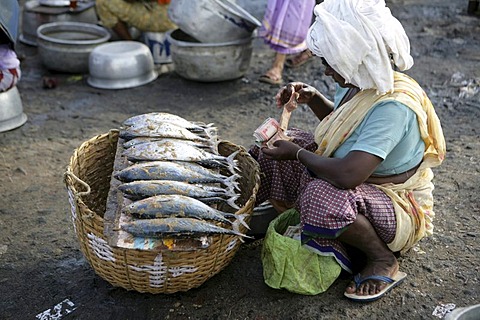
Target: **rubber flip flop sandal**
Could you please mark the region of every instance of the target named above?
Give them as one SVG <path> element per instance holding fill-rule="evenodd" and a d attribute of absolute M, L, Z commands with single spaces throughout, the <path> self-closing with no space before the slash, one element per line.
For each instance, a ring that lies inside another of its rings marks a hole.
<path fill-rule="evenodd" d="M 350 294 L 345 292 L 344 296 L 354 301 L 363 302 L 369 302 L 377 300 L 384 296 L 387 293 L 400 284 L 407 276 L 407 274 L 403 272 L 398 272 L 393 278 L 391 278 L 384 276 L 369 276 L 362 279 L 359 273 L 354 277 L 354 281 L 356 286 L 357 287 L 363 283 L 368 280 L 375 280 L 382 281 L 388 283 L 388 284 L 383 290 L 376 294 L 372 295 L 365 295 L 361 296 L 354 293 Z"/>
<path fill-rule="evenodd" d="M 259 81 L 262 82 L 272 84 L 274 85 L 283 83 L 283 79 L 282 78 L 276 79 L 274 79 L 270 77 L 267 75 L 263 75 L 259 77 Z"/>

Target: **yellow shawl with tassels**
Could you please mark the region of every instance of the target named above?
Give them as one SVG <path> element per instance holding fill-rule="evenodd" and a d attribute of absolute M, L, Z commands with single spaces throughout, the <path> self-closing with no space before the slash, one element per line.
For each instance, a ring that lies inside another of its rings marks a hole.
<path fill-rule="evenodd" d="M 401 184 L 390 184 L 376 185 L 391 198 L 395 208 L 397 227 L 395 238 L 388 246 L 393 252 L 405 252 L 414 246 L 420 239 L 433 233 L 432 221 L 434 217 L 433 204 L 433 173 L 431 168 L 440 165 L 445 157 L 446 147 L 441 124 L 429 99 L 416 81 L 404 74 L 395 71 L 394 82 L 394 92 L 383 95 L 377 95 L 374 89 L 364 90 L 358 93 L 349 101 L 333 112 L 320 123 L 315 132 L 315 140 L 318 145 L 317 154 L 328 157 L 333 155 L 334 151 L 344 142 L 361 122 L 369 110 L 377 103 L 383 101 L 393 100 L 403 103 L 416 113 L 422 139 L 425 143 L 425 150 L 422 163 L 416 173 L 405 182 Z"/>

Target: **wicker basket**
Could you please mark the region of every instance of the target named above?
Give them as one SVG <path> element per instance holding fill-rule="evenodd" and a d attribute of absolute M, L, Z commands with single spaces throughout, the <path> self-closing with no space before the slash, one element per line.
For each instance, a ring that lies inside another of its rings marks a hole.
<path fill-rule="evenodd" d="M 118 137 L 118 131 L 111 131 L 88 140 L 75 150 L 65 173 L 65 178 L 71 209 L 74 229 L 80 243 L 80 249 L 96 273 L 114 286 L 140 292 L 157 293 L 171 293 L 188 290 L 199 286 L 226 267 L 231 261 L 242 242 L 237 236 L 227 235 L 215 235 L 211 246 L 206 249 L 191 251 L 145 251 L 108 246 L 104 233 L 104 215 Z M 242 176 L 239 182 L 241 195 L 238 201 L 241 207 L 237 214 L 252 214 L 260 180 L 258 165 L 244 148 L 223 140 L 219 146 L 219 153 L 225 156 L 239 150 L 237 157 Z M 245 233 L 246 229 L 240 230 Z"/>

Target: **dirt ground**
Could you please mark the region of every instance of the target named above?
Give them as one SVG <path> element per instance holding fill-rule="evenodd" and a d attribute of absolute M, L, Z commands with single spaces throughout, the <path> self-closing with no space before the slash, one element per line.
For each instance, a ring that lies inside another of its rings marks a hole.
<path fill-rule="evenodd" d="M 440 307 L 450 304 L 462 307 L 480 303 L 480 200 L 480 127 L 478 123 L 480 116 L 480 16 L 466 15 L 467 1 L 419 0 L 395 0 L 387 2 L 393 13 L 403 23 L 410 38 L 415 65 L 408 73 L 418 80 L 431 98 L 441 119 L 447 142 L 447 158 L 443 165 L 435 170 L 435 234 L 421 241 L 417 247 L 400 258 L 401 269 L 409 274 L 406 281 L 381 300 L 368 304 L 353 303 L 343 298 L 343 290 L 350 279 L 341 276 L 325 293 L 315 296 L 304 296 L 270 288 L 264 283 L 260 256 L 262 239 L 241 246 L 230 265 L 196 289 L 170 294 L 145 294 L 114 287 L 96 274 L 82 254 L 71 222 L 70 211 L 63 175 L 73 151 L 84 141 L 118 127 L 122 121 L 133 115 L 156 111 L 170 112 L 195 121 L 213 122 L 218 128 L 222 139 L 247 147 L 253 143 L 252 132 L 266 117 L 279 115 L 273 100 L 277 87 L 259 83 L 257 79 L 269 65 L 274 55 L 256 38 L 250 68 L 242 79 L 218 83 L 199 83 L 183 79 L 173 72 L 164 73 L 147 85 L 127 90 L 104 90 L 88 87 L 85 75 L 57 74 L 48 71 L 41 64 L 36 48 L 19 44 L 18 51 L 24 58 L 22 62 L 23 77 L 18 85 L 28 122 L 15 130 L 0 133 L 0 319 L 41 319 L 39 315 L 68 298 L 76 307 L 65 319 L 402 319 L 433 319 L 441 317 Z M 286 69 L 285 81 L 298 80 L 313 84 L 331 97 L 333 82 L 324 75 L 320 61 L 314 60 L 297 69 Z M 308 110 L 302 108 L 291 117 L 291 126 L 313 129 L 316 123 Z M 44 90 L 41 83 L 44 76 L 57 77 L 58 87 Z M 53 310 L 43 319 L 59 319 Z"/>

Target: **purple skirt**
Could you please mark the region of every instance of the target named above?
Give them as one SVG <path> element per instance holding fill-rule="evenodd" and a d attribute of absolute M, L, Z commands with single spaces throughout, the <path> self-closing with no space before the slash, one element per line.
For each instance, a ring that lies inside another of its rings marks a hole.
<path fill-rule="evenodd" d="M 307 33 L 312 21 L 313 11 L 315 4 L 315 0 L 268 0 L 261 28 L 259 30 L 259 34 L 272 49 L 283 54 L 293 54 L 301 52 L 307 48 L 305 41 Z"/>
<path fill-rule="evenodd" d="M 382 191 L 371 184 L 364 183 L 354 189 L 340 189 L 319 178 L 313 177 L 304 165 L 295 160 L 277 161 L 264 158 L 258 147 L 252 147 L 249 152 L 259 162 L 261 173 L 261 184 L 257 197 L 257 205 L 269 199 L 284 201 L 294 205 L 301 215 L 302 231 L 302 242 L 317 253 L 323 255 L 333 256 L 345 271 L 352 272 L 352 264 L 346 248 L 337 238 L 350 224 L 354 222 L 358 214 L 364 215 L 370 222 L 379 236 L 386 244 L 394 239 L 396 228 L 395 210 L 389 197 Z M 288 135 L 294 137 L 293 142 L 312 152 L 316 150 L 317 146 L 312 135 L 300 130 L 293 129 L 288 131 Z"/>

